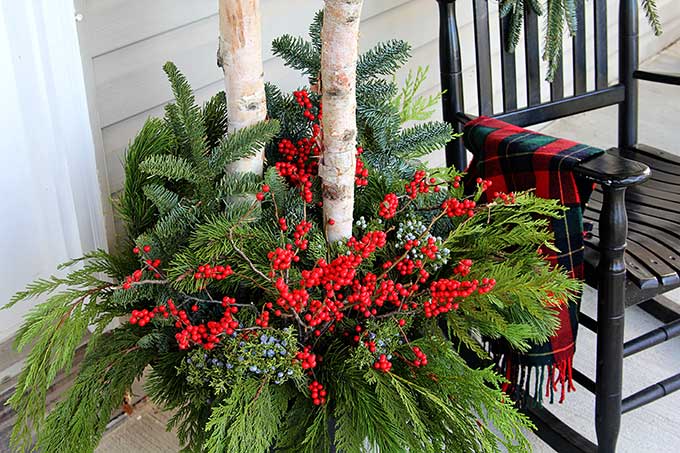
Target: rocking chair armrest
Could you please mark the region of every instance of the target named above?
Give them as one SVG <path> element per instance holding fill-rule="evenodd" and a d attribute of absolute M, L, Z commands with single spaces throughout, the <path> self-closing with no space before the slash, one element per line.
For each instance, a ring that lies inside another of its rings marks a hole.
<path fill-rule="evenodd" d="M 573 171 L 577 175 L 593 181 L 605 187 L 629 187 L 646 181 L 650 177 L 651 172 L 648 166 L 639 162 L 617 156 L 608 151 L 598 156 L 582 163 L 575 167 Z"/>
<path fill-rule="evenodd" d="M 632 74 L 635 79 L 648 81 L 655 82 L 672 85 L 680 85 L 680 73 L 665 73 L 650 71 L 637 70 Z"/>

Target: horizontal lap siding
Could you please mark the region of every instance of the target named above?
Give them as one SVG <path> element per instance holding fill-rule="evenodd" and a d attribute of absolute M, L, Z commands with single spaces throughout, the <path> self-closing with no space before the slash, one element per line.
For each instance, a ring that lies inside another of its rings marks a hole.
<path fill-rule="evenodd" d="M 216 10 L 217 0 L 97 0 L 83 2 L 83 19 L 78 26 L 85 65 L 90 67 L 90 104 L 99 122 L 96 133 L 101 133 L 102 152 L 105 157 L 110 190 L 115 193 L 122 187 L 123 179 L 121 160 L 127 145 L 148 117 L 163 115 L 163 107 L 171 98 L 171 93 L 162 70 L 163 63 L 171 59 L 183 71 L 194 88 L 199 102 L 204 101 L 222 88 L 221 72 L 215 64 L 218 27 Z M 409 68 L 430 65 L 430 73 L 422 88 L 423 93 L 434 94 L 439 84 L 437 35 L 438 29 L 437 7 L 435 0 L 365 0 L 360 42 L 362 50 L 389 38 L 405 39 L 413 45 L 413 56 Z M 274 38 L 285 33 L 306 36 L 306 29 L 321 2 L 317 0 L 261 0 L 263 11 L 263 42 L 268 43 Z M 476 111 L 472 9 L 471 1 L 458 0 L 458 17 L 462 40 L 466 102 L 469 111 Z M 680 37 L 680 11 L 672 0 L 659 2 L 666 33 L 661 39 L 653 38 L 642 17 L 641 54 L 645 59 Z M 289 90 L 305 83 L 298 73 L 282 66 L 267 44 L 264 49 L 265 78 Z M 617 0 L 609 0 L 610 76 L 616 77 L 616 46 Z M 496 2 L 490 2 L 492 53 L 492 64 L 496 73 L 500 64 Z M 502 101 L 499 76 L 494 81 L 494 99 L 497 109 Z M 520 103 L 525 99 L 524 74 L 518 74 L 518 96 Z M 591 36 L 587 46 L 589 67 L 594 66 Z M 570 85 L 571 72 L 565 69 L 565 84 Z M 441 158 L 434 157 L 432 163 L 441 163 Z M 406 73 L 405 68 L 398 76 L 402 80 Z M 441 115 L 438 107 L 434 115 Z"/>

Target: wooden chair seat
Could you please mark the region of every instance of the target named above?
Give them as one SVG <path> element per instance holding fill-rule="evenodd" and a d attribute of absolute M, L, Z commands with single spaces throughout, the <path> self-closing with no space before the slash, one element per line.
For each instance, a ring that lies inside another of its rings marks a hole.
<path fill-rule="evenodd" d="M 637 160 L 646 164 L 652 169 L 652 176 L 647 182 L 630 188 L 626 195 L 626 205 L 629 223 L 629 231 L 625 259 L 627 267 L 628 284 L 626 302 L 628 306 L 643 302 L 656 295 L 680 286 L 680 158 L 664 151 L 638 144 L 635 148 L 612 152 L 621 156 L 630 158 L 634 155 Z M 603 195 L 599 186 L 595 189 L 584 214 L 584 220 L 592 225 L 592 231 L 586 239 L 586 280 L 589 285 L 597 287 L 596 267 L 599 259 L 598 251 L 600 234 L 597 226 L 602 206 Z"/>

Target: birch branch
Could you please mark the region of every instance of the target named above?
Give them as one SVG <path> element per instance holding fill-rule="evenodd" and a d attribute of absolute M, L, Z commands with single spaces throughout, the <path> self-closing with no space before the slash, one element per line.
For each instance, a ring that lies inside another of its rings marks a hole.
<path fill-rule="evenodd" d="M 263 73 L 260 0 L 219 0 L 219 14 L 220 36 L 217 60 L 218 66 L 223 68 L 228 111 L 228 130 L 232 132 L 266 120 L 266 102 Z M 263 174 L 264 151 L 262 148 L 256 155 L 228 165 L 228 170 L 234 172 L 251 172 L 259 175 Z"/>
<path fill-rule="evenodd" d="M 322 32 L 321 72 L 323 109 L 323 149 L 319 167 L 319 174 L 322 179 L 322 190 L 327 241 L 332 242 L 348 238 L 352 235 L 354 197 L 357 129 L 356 122 L 356 67 L 358 56 L 358 33 L 363 0 L 325 0 L 324 17 Z"/>

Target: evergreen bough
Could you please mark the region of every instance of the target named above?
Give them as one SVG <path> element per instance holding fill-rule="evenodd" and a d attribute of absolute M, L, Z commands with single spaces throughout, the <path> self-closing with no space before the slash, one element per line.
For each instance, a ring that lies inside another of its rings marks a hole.
<path fill-rule="evenodd" d="M 464 198 L 463 189 L 455 185 L 460 176 L 454 169 L 426 169 L 418 159 L 442 147 L 453 135 L 450 126 L 439 122 L 423 122 L 436 99 L 415 96 L 425 72 L 418 70 L 401 89 L 392 76 L 410 57 L 407 43 L 390 40 L 361 56 L 357 116 L 363 161 L 369 172 L 367 186 L 356 189 L 355 237 L 385 231 L 387 243 L 366 256 L 357 269 L 359 275 L 386 273 L 399 281 L 396 271 L 382 264 L 404 252 L 397 231 L 422 225 L 439 246 L 441 266 L 431 268 L 432 278 L 451 279 L 453 265 L 463 258 L 474 261 L 469 278 L 493 277 L 497 283 L 492 292 L 472 292 L 454 311 L 429 319 L 416 309 L 365 317 L 349 314 L 335 325 L 337 332 L 353 332 L 347 337 L 324 330 L 318 338 L 293 321 L 273 320 L 268 330 L 259 330 L 253 323 L 281 293 L 272 286 L 270 252 L 291 240 L 278 226 L 282 216 L 291 228 L 306 219 L 314 225 L 304 238 L 310 242 L 284 276 L 292 289 L 303 278 L 302 271 L 353 251 L 349 244 L 328 244 L 323 235 L 317 180 L 312 204 L 303 202 L 295 185 L 279 175 L 274 164 L 282 160 L 277 144 L 284 139 L 294 143 L 312 134 L 313 125 L 304 119 L 294 97 L 267 85 L 269 120 L 234 133 L 227 131 L 225 96 L 221 92 L 202 107 L 197 106 L 185 77 L 170 62 L 164 66 L 176 98 L 162 119 L 149 119 L 129 148 L 125 160 L 126 182 L 117 205 L 128 239 L 117 253 L 96 251 L 63 266 L 71 271 L 34 282 L 12 299 L 9 306 L 37 297 L 47 298 L 30 312 L 17 336 L 17 348 L 31 347 L 10 404 L 19 416 L 12 435 L 13 446 L 20 450 L 92 452 L 95 448 L 110 416 L 132 384 L 146 368 L 145 392 L 160 408 L 174 413 L 169 423 L 188 452 L 328 452 L 331 443 L 344 452 L 377 451 L 468 452 L 525 451 L 530 448 L 521 430 L 531 426 L 501 390 L 504 379 L 491 369 L 471 369 L 457 352 L 463 346 L 486 358 L 479 339 L 503 339 L 522 351 L 531 342 L 546 341 L 559 324 L 551 305 L 556 300 L 569 301 L 579 284 L 542 260 L 535 250 L 552 242 L 546 218 L 562 215 L 562 207 L 528 193 L 518 194 L 510 205 L 497 201 L 477 208 L 474 217 L 443 216 L 440 206 L 448 198 Z M 158 316 L 146 324 L 126 322 L 108 332 L 104 330 L 113 319 L 174 302 L 195 322 L 219 319 L 224 309 L 219 302 L 222 295 L 235 297 L 239 323 L 235 337 L 226 336 L 212 349 L 178 347 L 176 320 Z M 312 86 L 318 82 L 320 14 L 310 28 L 310 41 L 283 36 L 273 47 L 287 65 L 308 75 Z M 47 415 L 45 399 L 58 372 L 69 369 L 90 325 L 95 327 L 73 386 Z M 442 188 L 411 199 L 400 195 L 401 208 L 392 219 L 376 215 L 387 194 L 401 194 L 418 169 Z M 249 155 L 265 143 L 269 165 L 263 177 L 226 172 L 228 164 Z M 205 263 L 229 263 L 234 276 L 206 282 L 193 276 Z M 309 372 L 329 391 L 325 404 L 315 405 L 309 396 Z M 303 369 L 297 356 L 305 345 L 324 358 L 320 367 Z M 389 374 L 373 367 L 380 352 L 393 357 Z M 415 347 L 428 356 L 428 366 L 413 366 Z M 260 204 L 252 196 L 266 185 L 269 192 Z M 360 342 L 351 340 L 357 324 L 361 324 Z M 425 290 L 413 293 L 413 302 L 425 299 Z M 375 339 L 377 354 L 365 345 Z M 141 278 L 130 280 L 141 265 Z M 311 99 L 318 108 L 319 97 L 311 92 Z"/>

